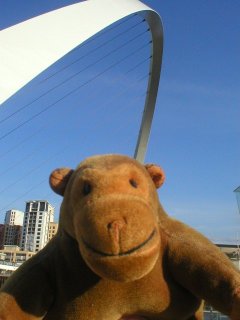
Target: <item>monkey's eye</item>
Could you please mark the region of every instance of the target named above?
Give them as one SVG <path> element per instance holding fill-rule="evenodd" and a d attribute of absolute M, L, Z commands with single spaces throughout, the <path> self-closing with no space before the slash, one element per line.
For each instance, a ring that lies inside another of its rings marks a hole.
<path fill-rule="evenodd" d="M 130 179 L 129 182 L 132 187 L 137 188 L 138 186 L 137 182 L 133 179 Z"/>
<path fill-rule="evenodd" d="M 84 196 L 88 195 L 92 190 L 92 186 L 89 184 L 91 183 L 85 182 L 84 181 L 83 188 L 82 192 Z"/>

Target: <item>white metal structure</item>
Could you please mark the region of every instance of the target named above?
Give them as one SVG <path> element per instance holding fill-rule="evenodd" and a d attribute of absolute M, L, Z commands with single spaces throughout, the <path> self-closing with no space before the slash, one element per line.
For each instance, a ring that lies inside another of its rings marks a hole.
<path fill-rule="evenodd" d="M 235 192 L 237 201 L 239 213 L 240 213 L 240 186 L 233 191 Z"/>
<path fill-rule="evenodd" d="M 142 15 L 148 23 L 152 34 L 152 56 L 150 68 L 148 87 L 148 93 L 146 97 L 144 112 L 141 126 L 135 153 L 135 157 L 140 161 L 144 160 L 157 94 L 160 75 L 162 57 L 163 37 L 161 19 L 157 13 L 144 4 L 137 0 L 87 0 L 42 15 L 15 25 L 0 32 L 0 104 L 4 102 L 39 74 L 73 49 L 94 35 L 117 21 L 135 13 Z"/>

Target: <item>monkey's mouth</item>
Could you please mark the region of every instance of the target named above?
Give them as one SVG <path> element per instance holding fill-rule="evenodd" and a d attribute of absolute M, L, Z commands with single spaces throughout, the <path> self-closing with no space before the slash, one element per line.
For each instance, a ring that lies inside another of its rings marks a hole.
<path fill-rule="evenodd" d="M 121 252 L 117 254 L 107 253 L 100 251 L 94 248 L 90 245 L 83 239 L 82 240 L 86 248 L 96 254 L 107 257 L 125 256 L 129 255 L 142 248 L 148 244 L 154 237 L 156 233 L 156 229 L 154 229 L 151 233 L 147 239 L 140 244 L 132 248 L 131 249 L 124 252 Z"/>

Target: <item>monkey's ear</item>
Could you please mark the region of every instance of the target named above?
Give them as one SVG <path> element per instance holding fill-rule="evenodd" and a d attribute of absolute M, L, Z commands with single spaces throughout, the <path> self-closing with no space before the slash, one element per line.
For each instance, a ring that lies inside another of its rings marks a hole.
<path fill-rule="evenodd" d="M 68 182 L 74 170 L 73 170 L 69 168 L 58 168 L 52 172 L 49 178 L 49 183 L 53 191 L 58 194 L 62 196 L 63 196 Z"/>
<path fill-rule="evenodd" d="M 149 174 L 152 179 L 153 183 L 154 183 L 156 188 L 157 188 L 161 187 L 165 180 L 165 174 L 162 168 L 156 165 L 152 164 L 145 164 L 145 168 L 146 168 Z"/>

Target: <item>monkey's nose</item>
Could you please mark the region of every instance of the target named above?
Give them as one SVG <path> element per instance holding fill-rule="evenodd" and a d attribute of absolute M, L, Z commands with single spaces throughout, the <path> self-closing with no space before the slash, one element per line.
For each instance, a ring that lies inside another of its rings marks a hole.
<path fill-rule="evenodd" d="M 107 229 L 111 231 L 116 230 L 121 230 L 124 226 L 125 225 L 125 221 L 122 219 L 119 219 L 115 220 L 111 221 L 113 222 L 108 223 L 107 227 L 109 228 Z"/>
<path fill-rule="evenodd" d="M 108 224 L 107 226 L 110 238 L 112 242 L 112 248 L 113 254 L 117 254 L 116 255 L 120 253 L 120 241 L 121 231 L 124 226 L 126 223 L 125 221 L 121 219 L 117 219 L 109 223 Z"/>

